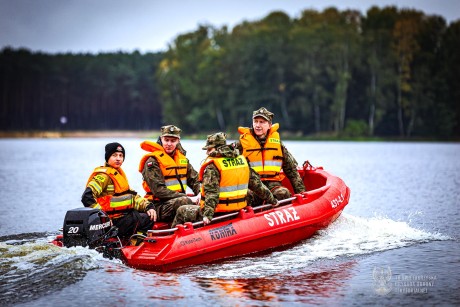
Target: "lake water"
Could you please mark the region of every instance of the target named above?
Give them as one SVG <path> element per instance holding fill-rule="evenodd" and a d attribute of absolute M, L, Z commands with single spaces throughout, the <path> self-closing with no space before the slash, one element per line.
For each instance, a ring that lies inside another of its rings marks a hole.
<path fill-rule="evenodd" d="M 288 248 L 213 264 L 190 267 L 169 273 L 159 273 L 132 269 L 115 260 L 104 259 L 96 252 L 83 248 L 58 248 L 48 243 L 61 229 L 65 211 L 81 206 L 80 200 L 87 178 L 95 166 L 104 163 L 104 144 L 117 140 L 126 148 L 126 160 L 123 166 L 133 188 L 142 192 L 138 163 L 143 153 L 139 146 L 141 139 L 77 139 L 0 139 L 1 220 L 0 225 L 0 300 L 3 305 L 34 306 L 127 306 L 186 306 L 198 301 L 202 306 L 298 306 L 303 305 L 354 306 L 432 305 L 455 306 L 460 304 L 460 221 L 460 144 L 434 143 L 284 142 L 300 163 L 306 160 L 342 178 L 351 190 L 350 202 L 338 220 L 312 238 Z M 201 148 L 205 141 L 183 141 L 192 165 L 197 169 L 205 156 Z"/>

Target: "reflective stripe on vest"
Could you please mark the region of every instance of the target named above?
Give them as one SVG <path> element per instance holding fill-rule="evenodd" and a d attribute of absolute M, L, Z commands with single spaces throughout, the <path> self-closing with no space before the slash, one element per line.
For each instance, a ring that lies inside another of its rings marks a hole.
<path fill-rule="evenodd" d="M 268 134 L 266 144 L 262 147 L 261 145 L 254 136 L 249 128 L 239 127 L 238 130 L 240 134 L 240 142 L 243 148 L 243 152 L 242 153 L 249 161 L 250 166 L 259 174 L 262 180 L 280 181 L 284 178 L 280 174 L 282 168 L 283 156 L 281 145 L 280 137 L 278 132 L 279 124 L 273 124 Z"/>
<path fill-rule="evenodd" d="M 117 196 L 112 196 L 111 200 L 110 201 L 110 208 L 114 210 L 117 210 L 124 209 L 127 207 L 131 207 L 134 205 L 133 196 L 132 194 L 127 194 L 123 195 Z"/>
<path fill-rule="evenodd" d="M 132 210 L 134 206 L 134 194 L 125 194 L 123 195 L 117 195 L 119 196 L 112 195 L 108 195 L 98 198 L 97 201 L 99 206 L 94 206 L 94 208 L 102 209 L 104 211 L 108 214 L 110 218 L 114 218 L 118 217 L 122 215 L 122 213 L 128 212 Z"/>
<path fill-rule="evenodd" d="M 121 213 L 132 210 L 133 206 L 133 199 L 134 195 L 130 192 L 128 181 L 124 172 L 121 168 L 115 169 L 109 166 L 96 167 L 88 180 L 87 186 L 94 187 L 99 193 L 103 192 L 99 184 L 92 180 L 95 175 L 101 173 L 107 174 L 109 176 L 113 183 L 108 185 L 106 191 L 109 195 L 102 196 L 96 199 L 98 205 L 92 206 L 95 208 L 104 210 L 108 214 L 110 218 L 115 218 L 121 215 Z M 115 196 L 111 194 L 117 194 Z"/>
<path fill-rule="evenodd" d="M 167 166 L 166 171 L 173 175 L 165 175 L 162 168 L 163 175 L 164 173 L 165 183 L 166 187 L 170 189 L 171 190 L 185 193 L 185 188 L 187 183 L 186 174 L 187 166 L 179 166 L 175 167 L 168 167 Z M 183 173 L 182 170 L 186 170 Z"/>
<path fill-rule="evenodd" d="M 218 158 L 208 157 L 201 167 L 200 172 L 200 181 L 202 180 L 205 168 L 212 163 L 216 166 L 220 173 L 219 194 L 219 201 L 215 209 L 215 212 L 223 212 L 236 211 L 247 206 L 246 196 L 248 192 L 248 186 L 250 173 L 249 172 L 249 167 L 244 156 L 240 155 L 235 158 Z M 205 198 L 204 187 L 202 184 L 201 189 L 201 195 L 200 206 L 204 208 Z"/>

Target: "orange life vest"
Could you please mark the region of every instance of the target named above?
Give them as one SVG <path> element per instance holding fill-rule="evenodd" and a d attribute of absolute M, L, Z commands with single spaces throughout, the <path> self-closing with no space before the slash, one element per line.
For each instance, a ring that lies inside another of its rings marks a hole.
<path fill-rule="evenodd" d="M 220 174 L 219 193 L 219 201 L 215 209 L 215 212 L 223 212 L 236 211 L 247 206 L 246 197 L 248 190 L 248 186 L 250 174 L 249 167 L 246 160 L 243 155 L 240 155 L 235 158 L 229 158 L 221 157 L 219 158 L 209 157 L 205 160 L 200 169 L 199 179 L 202 181 L 205 168 L 212 163 L 218 168 Z M 201 189 L 201 196 L 200 205 L 202 209 L 204 207 L 205 197 L 204 188 L 202 184 Z"/>
<path fill-rule="evenodd" d="M 178 192 L 186 193 L 187 183 L 187 172 L 188 160 L 184 154 L 179 150 L 176 149 L 173 157 L 166 153 L 161 145 L 155 142 L 147 141 L 141 142 L 141 148 L 150 152 L 142 157 L 139 166 L 139 171 L 141 173 L 148 158 L 153 157 L 158 161 L 160 168 L 165 180 L 165 184 L 168 189 Z M 151 200 L 155 198 L 147 183 L 143 181 L 142 185 L 146 193 L 145 198 Z"/>
<path fill-rule="evenodd" d="M 250 165 L 260 176 L 262 181 L 282 181 L 285 176 L 280 174 L 282 168 L 283 156 L 281 145 L 280 137 L 278 132 L 279 124 L 277 123 L 272 125 L 267 136 L 265 146 L 264 144 L 263 148 L 251 132 L 250 128 L 240 127 L 237 129 L 240 134 L 240 142 L 243 148 L 242 154 L 248 159 Z"/>
<path fill-rule="evenodd" d="M 131 192 L 127 178 L 124 172 L 121 168 L 116 169 L 109 166 L 100 166 L 95 169 L 88 179 L 87 186 L 97 174 L 103 173 L 109 176 L 113 183 L 114 189 L 112 194 L 102 196 L 96 199 L 97 203 L 95 208 L 104 210 L 112 219 L 120 216 L 124 213 L 133 209 L 134 201 L 134 196 Z M 111 191 L 107 192 L 111 193 Z"/>

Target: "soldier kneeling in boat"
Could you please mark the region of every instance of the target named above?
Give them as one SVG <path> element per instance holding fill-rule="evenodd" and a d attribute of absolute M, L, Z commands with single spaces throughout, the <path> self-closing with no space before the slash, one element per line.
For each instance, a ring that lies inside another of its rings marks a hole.
<path fill-rule="evenodd" d="M 238 151 L 226 144 L 226 137 L 225 133 L 220 132 L 208 136 L 206 145 L 202 148 L 207 151 L 208 156 L 201 166 L 199 174 L 201 185 L 201 193 L 200 206 L 188 205 L 178 208 L 172 227 L 187 222 L 194 222 L 202 220 L 205 225 L 210 223 L 215 214 L 219 214 L 237 211 L 247 206 L 247 197 L 248 189 L 251 189 L 256 195 L 270 204 L 277 205 L 277 200 L 270 191 L 261 181 L 258 175 L 248 164 L 244 156 L 240 155 Z"/>

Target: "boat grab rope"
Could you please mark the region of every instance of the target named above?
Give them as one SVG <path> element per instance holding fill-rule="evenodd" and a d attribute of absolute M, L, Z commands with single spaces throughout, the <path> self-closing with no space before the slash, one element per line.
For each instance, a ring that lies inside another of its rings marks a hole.
<path fill-rule="evenodd" d="M 309 170 L 316 170 L 316 166 L 315 168 L 307 159 L 303 164 L 303 169 L 304 171 Z"/>
<path fill-rule="evenodd" d="M 299 198 L 296 196 L 288 198 L 278 201 L 279 202 L 275 206 L 271 204 L 267 204 L 259 206 L 253 208 L 254 212 L 256 210 L 268 208 L 273 208 L 277 207 L 282 204 L 290 202 Z M 211 223 L 221 220 L 231 218 L 229 217 L 234 217 L 240 214 L 239 210 L 238 212 L 235 212 L 220 216 L 216 217 L 212 219 Z M 178 228 L 176 227 L 174 228 L 162 230 L 149 230 L 148 233 L 158 234 L 165 233 L 175 232 Z M 203 225 L 203 221 L 199 221 L 191 224 L 194 227 Z"/>
<path fill-rule="evenodd" d="M 306 175 L 307 171 L 308 170 L 316 170 L 316 166 L 315 168 L 307 159 L 303 164 L 303 172 L 302 179 L 303 183 Z"/>

